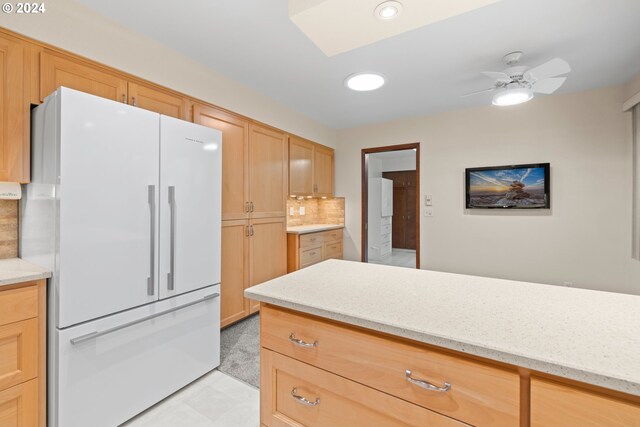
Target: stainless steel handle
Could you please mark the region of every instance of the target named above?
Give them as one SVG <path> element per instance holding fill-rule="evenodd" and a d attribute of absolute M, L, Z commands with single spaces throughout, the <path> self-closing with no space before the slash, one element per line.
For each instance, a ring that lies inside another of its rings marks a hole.
<path fill-rule="evenodd" d="M 147 279 L 147 292 L 149 296 L 154 295 L 155 289 L 155 227 L 156 208 L 155 197 L 155 185 L 148 185 L 148 201 L 150 209 L 150 269 L 149 276 Z"/>
<path fill-rule="evenodd" d="M 130 98 L 132 99 L 132 104 L 133 106 L 137 106 L 136 99 L 135 97 Z"/>
<path fill-rule="evenodd" d="M 309 406 L 316 406 L 321 403 L 320 402 L 320 398 L 316 398 L 313 402 L 308 400 L 302 396 L 298 395 L 297 392 L 297 388 L 293 388 L 291 392 L 292 397 L 298 402 L 304 405 Z"/>
<path fill-rule="evenodd" d="M 250 203 L 247 201 L 245 204 L 245 212 L 248 212 L 246 213 L 250 212 Z"/>
<path fill-rule="evenodd" d="M 248 237 L 250 236 L 250 226 L 246 226 L 245 234 L 247 238 Z"/>
<path fill-rule="evenodd" d="M 175 186 L 168 186 L 168 199 L 170 207 L 170 254 L 169 271 L 167 274 L 167 289 L 170 291 L 174 290 L 175 262 L 175 214 L 176 216 L 175 207 Z"/>
<path fill-rule="evenodd" d="M 312 343 L 308 343 L 302 340 L 295 338 L 295 334 L 296 333 L 292 332 L 289 337 L 289 341 L 298 346 L 306 348 L 312 348 L 316 347 L 320 344 L 317 340 Z"/>
<path fill-rule="evenodd" d="M 198 300 L 162 311 L 121 325 L 100 331 L 96 331 L 70 339 L 71 344 L 77 344 L 109 334 L 129 327 L 167 314 L 180 310 L 184 308 L 210 300 L 219 297 L 220 293 L 214 293 L 201 298 L 203 299 Z"/>
<path fill-rule="evenodd" d="M 250 225 L 250 236 L 253 236 L 254 234 L 254 229 L 253 225 Z"/>
<path fill-rule="evenodd" d="M 314 252 L 310 252 L 310 255 L 315 255 L 316 254 L 315 250 Z"/>
<path fill-rule="evenodd" d="M 451 388 L 451 384 L 447 382 L 444 382 L 444 386 L 440 387 L 428 382 L 428 381 L 416 379 L 412 378 L 412 370 L 406 370 L 405 372 L 407 381 L 411 383 L 427 390 L 441 392 L 448 392 Z"/>
<path fill-rule="evenodd" d="M 254 204 L 251 200 L 250 205 L 250 212 L 253 212 L 254 210 Z"/>

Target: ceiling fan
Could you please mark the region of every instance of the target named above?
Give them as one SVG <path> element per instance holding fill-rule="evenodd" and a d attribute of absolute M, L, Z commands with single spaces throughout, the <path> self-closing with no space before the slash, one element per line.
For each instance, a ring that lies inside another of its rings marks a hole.
<path fill-rule="evenodd" d="M 532 68 L 517 65 L 524 52 L 517 51 L 505 55 L 502 59 L 508 68 L 501 72 L 486 71 L 481 73 L 495 81 L 493 87 L 465 94 L 460 97 L 463 97 L 495 91 L 492 103 L 501 106 L 514 105 L 526 102 L 533 98 L 534 93 L 550 94 L 556 91 L 565 81 L 567 77 L 558 77 L 571 71 L 569 64 L 564 59 L 556 58 Z"/>

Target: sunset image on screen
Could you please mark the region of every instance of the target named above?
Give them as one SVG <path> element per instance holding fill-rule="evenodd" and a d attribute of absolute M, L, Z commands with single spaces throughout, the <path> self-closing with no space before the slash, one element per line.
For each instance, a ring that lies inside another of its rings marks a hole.
<path fill-rule="evenodd" d="M 545 170 L 542 166 L 533 168 L 501 169 L 494 170 L 469 171 L 469 185 L 468 192 L 469 198 L 468 207 L 510 207 L 533 208 L 546 207 L 545 190 Z"/>

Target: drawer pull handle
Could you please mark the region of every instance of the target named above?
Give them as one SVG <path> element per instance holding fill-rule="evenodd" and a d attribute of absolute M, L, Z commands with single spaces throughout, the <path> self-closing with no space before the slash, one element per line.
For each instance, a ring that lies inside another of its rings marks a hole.
<path fill-rule="evenodd" d="M 295 338 L 295 333 L 292 332 L 289 337 L 289 341 L 298 346 L 306 348 L 313 348 L 318 346 L 319 345 L 318 341 L 314 341 L 313 343 L 308 343 L 302 340 Z"/>
<path fill-rule="evenodd" d="M 426 381 L 412 378 L 412 370 L 406 370 L 405 372 L 407 381 L 411 383 L 427 390 L 441 392 L 448 392 L 451 388 L 451 384 L 445 381 L 443 387 L 439 387 Z"/>
<path fill-rule="evenodd" d="M 304 405 L 314 407 L 312 406 L 316 406 L 320 403 L 320 399 L 316 398 L 313 402 L 308 400 L 304 397 L 297 394 L 297 388 L 293 388 L 291 392 L 292 397 L 298 402 Z"/>

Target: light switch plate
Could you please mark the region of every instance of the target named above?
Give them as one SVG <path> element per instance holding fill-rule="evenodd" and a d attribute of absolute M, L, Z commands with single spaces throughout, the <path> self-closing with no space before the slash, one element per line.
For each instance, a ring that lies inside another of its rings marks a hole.
<path fill-rule="evenodd" d="M 424 209 L 424 216 L 427 217 L 432 217 L 434 216 L 433 212 L 433 208 L 429 207 Z"/>
<path fill-rule="evenodd" d="M 294 216 L 295 214 L 295 209 L 294 207 L 290 207 L 289 210 L 289 214 L 290 216 Z"/>
<path fill-rule="evenodd" d="M 432 195 L 425 195 L 424 198 L 424 202 L 425 206 L 432 206 Z"/>
<path fill-rule="evenodd" d="M 299 214 L 301 215 L 305 215 L 305 208 L 306 207 L 302 206 L 299 209 Z"/>

